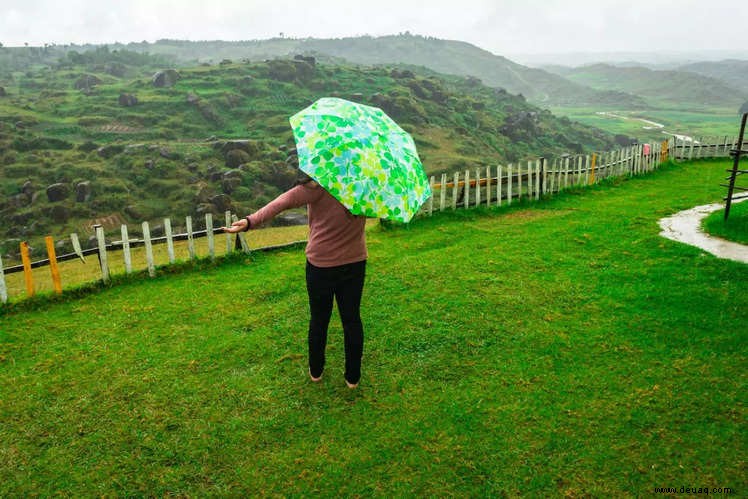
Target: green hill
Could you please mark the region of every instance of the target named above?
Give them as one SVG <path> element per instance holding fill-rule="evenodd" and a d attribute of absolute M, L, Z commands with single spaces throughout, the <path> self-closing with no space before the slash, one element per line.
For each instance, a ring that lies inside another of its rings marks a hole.
<path fill-rule="evenodd" d="M 506 89 L 510 93 L 523 95 L 530 100 L 543 106 L 558 105 L 604 105 L 618 107 L 645 107 L 641 98 L 618 91 L 599 91 L 569 81 L 545 71 L 524 66 L 465 42 L 404 34 L 390 36 L 374 37 L 366 36 L 335 39 L 301 39 L 279 38 L 263 40 L 229 42 L 225 41 L 200 41 L 160 40 L 155 43 L 132 43 L 118 47 L 141 52 L 165 55 L 184 61 L 201 61 L 218 62 L 223 59 L 261 61 L 266 59 L 302 53 L 314 55 L 321 59 L 342 59 L 356 64 L 377 65 L 407 64 L 426 67 L 440 73 L 479 78 L 488 86 Z"/>
<path fill-rule="evenodd" d="M 557 66 L 545 67 L 574 82 L 600 90 L 625 92 L 641 96 L 647 99 L 650 105 L 661 103 L 685 103 L 701 106 L 735 107 L 745 101 L 745 93 L 715 78 L 683 71 L 673 71 L 653 70 L 641 67 L 621 67 L 604 64 L 596 64 L 573 68 L 564 68 Z"/>
<path fill-rule="evenodd" d="M 219 217 L 226 208 L 242 213 L 256 209 L 290 185 L 296 173 L 288 159 L 293 143 L 288 117 L 322 96 L 338 96 L 381 107 L 413 134 L 429 175 L 534 157 L 612 148 L 612 136 L 534 107 L 520 97 L 483 85 L 475 79 L 437 76 L 401 68 L 369 68 L 322 64 L 310 58 L 272 60 L 267 62 L 206 64 L 166 71 L 154 79 L 154 70 L 164 58 L 101 48 L 94 51 L 69 53 L 54 65 L 35 65 L 22 72 L 6 69 L 0 76 L 5 95 L 0 98 L 0 190 L 0 241 L 6 239 L 2 255 L 18 247 L 18 241 L 50 234 L 63 237 L 71 232 L 90 233 L 90 225 L 102 219 L 133 222 L 214 212 Z"/>
<path fill-rule="evenodd" d="M 707 61 L 683 65 L 678 68 L 679 71 L 687 71 L 716 79 L 721 81 L 725 84 L 742 92 L 742 95 L 748 97 L 748 60 L 741 60 L 732 59 L 721 61 Z"/>

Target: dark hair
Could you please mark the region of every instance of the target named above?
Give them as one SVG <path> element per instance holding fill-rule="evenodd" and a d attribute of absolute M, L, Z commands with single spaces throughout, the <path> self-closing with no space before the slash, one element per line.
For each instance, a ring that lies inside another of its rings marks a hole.
<path fill-rule="evenodd" d="M 300 185 L 302 185 L 314 180 L 314 179 L 301 170 L 298 170 L 296 180 L 295 180 L 293 185 L 294 187 Z"/>

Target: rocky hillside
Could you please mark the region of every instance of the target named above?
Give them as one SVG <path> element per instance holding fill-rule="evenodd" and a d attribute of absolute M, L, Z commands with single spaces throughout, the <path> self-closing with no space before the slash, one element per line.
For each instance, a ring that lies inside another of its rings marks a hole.
<path fill-rule="evenodd" d="M 10 255 L 21 239 L 37 240 L 44 235 L 90 234 L 93 222 L 116 227 L 123 221 L 132 223 L 213 212 L 219 217 L 226 208 L 245 213 L 262 205 L 291 184 L 296 174 L 293 164 L 293 141 L 287 118 L 321 96 L 338 96 L 380 107 L 413 134 L 426 169 L 431 174 L 537 157 L 613 147 L 610 135 L 552 115 L 503 90 L 487 87 L 475 78 L 441 77 L 404 68 L 367 68 L 322 64 L 310 56 L 251 63 L 224 61 L 220 64 L 153 70 L 157 58 L 144 62 L 133 52 L 101 51 L 88 53 L 70 52 L 56 63 L 0 73 L 0 236 L 4 256 Z"/>
<path fill-rule="evenodd" d="M 521 94 L 531 101 L 544 107 L 561 105 L 631 107 L 646 107 L 640 97 L 618 91 L 596 90 L 567 80 L 547 71 L 527 67 L 465 42 L 404 34 L 390 36 L 374 37 L 366 36 L 335 39 L 300 39 L 280 38 L 237 42 L 161 40 L 155 43 L 132 43 L 115 47 L 139 52 L 172 57 L 180 61 L 218 62 L 223 59 L 259 61 L 296 54 L 310 54 L 321 60 L 347 61 L 351 63 L 369 65 L 385 65 L 402 64 L 420 66 L 445 74 L 479 78 L 487 86 L 502 88 L 513 94 Z"/>

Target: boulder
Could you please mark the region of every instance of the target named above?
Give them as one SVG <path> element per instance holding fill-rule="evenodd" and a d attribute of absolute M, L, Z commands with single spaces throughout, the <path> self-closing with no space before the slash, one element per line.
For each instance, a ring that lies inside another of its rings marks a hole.
<path fill-rule="evenodd" d="M 132 107 L 138 104 L 138 100 L 136 96 L 131 94 L 125 93 L 121 93 L 118 100 L 120 106 L 127 107 Z"/>
<path fill-rule="evenodd" d="M 231 199 L 228 195 L 224 194 L 218 194 L 210 198 L 210 203 L 214 206 L 216 210 L 220 213 L 227 211 L 231 209 Z"/>
<path fill-rule="evenodd" d="M 82 90 L 86 91 L 97 85 L 103 83 L 98 77 L 91 75 L 83 75 L 74 83 L 74 88 L 77 90 Z"/>
<path fill-rule="evenodd" d="M 161 237 L 165 235 L 165 228 L 163 224 L 155 224 L 150 227 L 150 234 L 152 238 L 157 237 Z"/>
<path fill-rule="evenodd" d="M 21 208 L 27 206 L 31 203 L 31 197 L 25 193 L 19 193 L 8 198 L 8 205 L 12 208 Z"/>
<path fill-rule="evenodd" d="M 73 252 L 72 245 L 69 239 L 60 239 L 55 244 L 55 251 L 57 256 L 68 254 Z"/>
<path fill-rule="evenodd" d="M 296 55 L 294 57 L 295 60 L 303 61 L 313 66 L 317 65 L 316 64 L 316 58 L 312 56 Z"/>
<path fill-rule="evenodd" d="M 21 189 L 21 192 L 29 196 L 31 196 L 34 194 L 35 190 L 31 181 L 27 180 L 23 185 Z"/>
<path fill-rule="evenodd" d="M 210 202 L 210 198 L 215 195 L 214 191 L 210 187 L 206 186 L 201 186 L 195 196 L 195 201 L 199 204 L 206 204 Z"/>
<path fill-rule="evenodd" d="M 106 73 L 116 77 L 121 78 L 125 76 L 127 70 L 127 66 L 122 63 L 116 62 L 110 62 L 105 65 L 104 70 Z"/>
<path fill-rule="evenodd" d="M 70 209 L 62 205 L 56 205 L 51 208 L 50 212 L 50 216 L 55 223 L 60 224 L 67 222 L 71 214 Z"/>
<path fill-rule="evenodd" d="M 63 183 L 55 183 L 47 187 L 46 192 L 49 202 L 55 202 L 62 201 L 68 197 L 70 193 L 70 188 L 67 184 Z"/>
<path fill-rule="evenodd" d="M 137 143 L 139 144 L 131 144 L 126 146 L 123 152 L 129 155 L 138 153 L 143 151 L 146 149 L 146 145 L 142 143 Z"/>
<path fill-rule="evenodd" d="M 89 152 L 95 150 L 96 150 L 100 147 L 97 144 L 91 141 L 87 141 L 77 146 L 78 150 L 85 152 Z"/>
<path fill-rule="evenodd" d="M 76 202 L 86 202 L 90 199 L 92 192 L 91 185 L 91 181 L 82 181 L 75 185 L 76 197 Z"/>
<path fill-rule="evenodd" d="M 195 210 L 196 215 L 200 216 L 204 215 L 208 213 L 218 213 L 215 209 L 214 205 L 213 205 L 209 203 L 199 203 Z"/>
<path fill-rule="evenodd" d="M 214 143 L 214 147 L 221 150 L 224 155 L 233 150 L 239 149 L 249 154 L 252 159 L 259 159 L 260 148 L 257 142 L 252 140 L 231 140 L 233 141 L 218 142 Z"/>
<path fill-rule="evenodd" d="M 250 161 L 250 155 L 245 151 L 241 149 L 233 149 L 226 154 L 226 165 L 230 168 L 235 168 Z"/>
<path fill-rule="evenodd" d="M 130 219 L 138 221 L 143 220 L 144 216 L 140 208 L 136 205 L 129 205 L 124 208 L 125 213 Z"/>
<path fill-rule="evenodd" d="M 154 74 L 152 78 L 152 82 L 153 86 L 158 88 L 169 87 L 173 86 L 181 77 L 177 71 L 173 69 L 169 69 L 161 71 Z"/>
<path fill-rule="evenodd" d="M 97 149 L 97 154 L 103 158 L 108 159 L 124 151 L 124 146 L 120 145 L 108 145 L 106 146 L 102 146 Z"/>
<path fill-rule="evenodd" d="M 187 96 L 186 97 L 186 102 L 189 104 L 196 104 L 200 101 L 200 97 L 196 94 L 192 92 L 188 92 Z"/>
<path fill-rule="evenodd" d="M 223 174 L 222 184 L 222 188 L 223 192 L 227 194 L 231 194 L 234 190 L 242 184 L 241 172 L 237 170 L 229 170 Z"/>

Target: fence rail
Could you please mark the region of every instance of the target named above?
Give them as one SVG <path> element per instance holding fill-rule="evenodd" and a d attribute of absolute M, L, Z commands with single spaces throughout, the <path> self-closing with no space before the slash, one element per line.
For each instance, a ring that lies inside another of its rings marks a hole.
<path fill-rule="evenodd" d="M 488 166 L 477 169 L 431 177 L 432 196 L 421 209 L 419 216 L 432 216 L 433 212 L 484 205 L 493 206 L 509 205 L 524 198 L 535 200 L 557 193 L 569 188 L 591 185 L 612 177 L 641 175 L 653 170 L 669 158 L 676 160 L 728 157 L 738 143 L 738 137 L 699 137 L 697 138 L 673 137 L 660 143 L 638 145 L 605 152 L 580 155 L 565 155 L 554 159 L 539 158 L 516 164 Z M 34 262 L 30 262 L 27 242 L 21 242 L 22 264 L 4 269 L 0 257 L 0 303 L 8 303 L 8 291 L 5 275 L 24 272 L 28 297 L 34 295 L 31 269 L 47 266 L 51 267 L 55 292 L 62 293 L 57 263 L 77 259 L 85 261 L 85 256 L 98 255 L 103 282 L 110 281 L 108 252 L 122 251 L 127 274 L 133 271 L 130 250 L 142 246 L 146 247 L 146 267 L 150 275 L 155 275 L 153 245 L 166 244 L 170 264 L 175 262 L 174 241 L 188 241 L 189 259 L 196 258 L 195 239 L 207 238 L 208 253 L 211 258 L 215 257 L 215 235 L 223 232 L 214 226 L 211 213 L 205 215 L 205 229 L 193 231 L 191 216 L 185 219 L 186 233 L 172 234 L 170 218 L 164 220 L 165 236 L 151 237 L 149 222 L 142 222 L 143 238 L 129 238 L 127 225 L 121 225 L 121 240 L 106 243 L 102 226 L 95 226 L 97 247 L 81 250 L 77 234 L 70 234 L 74 252 L 56 257 L 50 237 L 47 242 L 48 258 Z M 226 253 L 238 248 L 248 253 L 250 250 L 243 233 L 235 235 L 226 234 Z M 225 217 L 226 227 L 238 217 L 227 211 Z"/>

